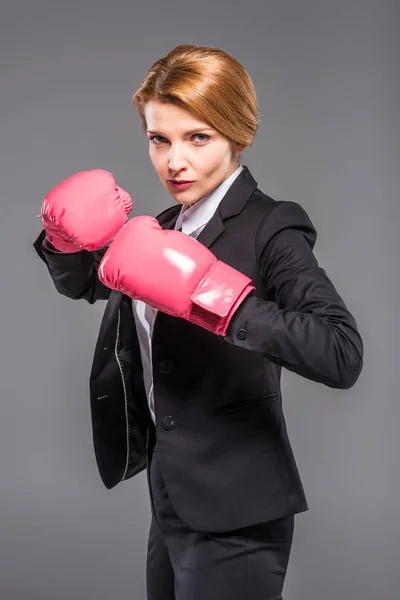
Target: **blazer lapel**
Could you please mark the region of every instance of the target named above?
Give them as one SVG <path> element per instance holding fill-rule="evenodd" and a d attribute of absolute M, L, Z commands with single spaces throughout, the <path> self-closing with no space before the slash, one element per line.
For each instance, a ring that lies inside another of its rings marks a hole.
<path fill-rule="evenodd" d="M 172 219 L 170 214 L 169 213 L 168 217 L 165 222 L 161 223 L 162 229 L 174 229 L 177 220 L 181 209 L 181 205 L 179 205 L 172 207 L 171 209 Z"/>
<path fill-rule="evenodd" d="M 233 183 L 223 198 L 214 214 L 197 238 L 202 244 L 209 248 L 213 245 L 218 238 L 222 235 L 225 229 L 225 221 L 230 218 L 239 214 L 243 209 L 252 194 L 257 187 L 257 183 L 246 166 L 243 166 L 243 170 Z"/>

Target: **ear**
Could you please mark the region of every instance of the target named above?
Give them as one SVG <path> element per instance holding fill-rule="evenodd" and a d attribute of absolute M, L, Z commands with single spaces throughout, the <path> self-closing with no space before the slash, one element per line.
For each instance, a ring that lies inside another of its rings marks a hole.
<path fill-rule="evenodd" d="M 233 142 L 231 146 L 233 154 L 238 155 L 242 152 L 247 148 L 247 145 L 245 144 L 241 144 L 237 142 Z"/>

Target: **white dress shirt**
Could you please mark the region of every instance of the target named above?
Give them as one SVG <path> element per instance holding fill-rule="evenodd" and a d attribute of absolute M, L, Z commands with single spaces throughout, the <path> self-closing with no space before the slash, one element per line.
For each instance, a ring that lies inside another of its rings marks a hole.
<path fill-rule="evenodd" d="M 240 164 L 237 169 L 231 174 L 231 176 L 211 192 L 202 198 L 187 210 L 183 211 L 183 205 L 174 228 L 176 230 L 182 228 L 182 232 L 196 239 L 214 214 L 218 206 L 230 187 L 244 168 Z M 132 300 L 132 306 L 139 340 L 143 369 L 144 384 L 152 419 L 155 425 L 154 395 L 153 388 L 152 355 L 152 335 L 155 319 L 158 311 L 140 300 Z"/>

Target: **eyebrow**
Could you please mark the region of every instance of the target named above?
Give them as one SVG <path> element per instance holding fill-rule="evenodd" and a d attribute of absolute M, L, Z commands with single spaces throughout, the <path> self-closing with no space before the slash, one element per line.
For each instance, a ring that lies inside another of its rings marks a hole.
<path fill-rule="evenodd" d="M 200 128 L 193 129 L 184 133 L 184 135 L 188 135 L 193 134 L 193 133 L 207 130 L 211 130 L 211 128 L 207 127 L 198 127 Z M 159 133 L 158 131 L 148 130 L 147 129 L 147 133 L 154 134 Z"/>

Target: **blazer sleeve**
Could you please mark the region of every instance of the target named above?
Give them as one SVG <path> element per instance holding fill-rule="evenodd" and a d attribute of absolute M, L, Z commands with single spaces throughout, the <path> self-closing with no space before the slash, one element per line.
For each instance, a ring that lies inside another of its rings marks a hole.
<path fill-rule="evenodd" d="M 275 202 L 273 209 L 264 216 L 258 228 L 255 242 L 260 272 L 268 293 L 268 300 L 261 299 L 253 294 L 247 297 L 230 322 L 225 341 L 239 347 L 263 354 L 267 359 L 309 379 L 333 388 L 348 389 L 355 384 L 361 372 L 363 364 L 363 344 L 356 322 L 324 270 L 319 265 L 312 251 L 317 237 L 316 230 L 303 208 L 295 202 Z"/>
<path fill-rule="evenodd" d="M 92 304 L 101 299 L 107 300 L 112 290 L 102 284 L 98 278 L 97 273 L 99 264 L 103 256 L 107 249 L 106 247 L 98 251 L 89 252 L 84 250 L 77 253 L 68 254 L 48 251 L 43 245 L 46 233 L 43 229 L 33 245 L 37 253 L 46 265 L 56 289 L 61 294 L 73 299 L 83 299 Z"/>

